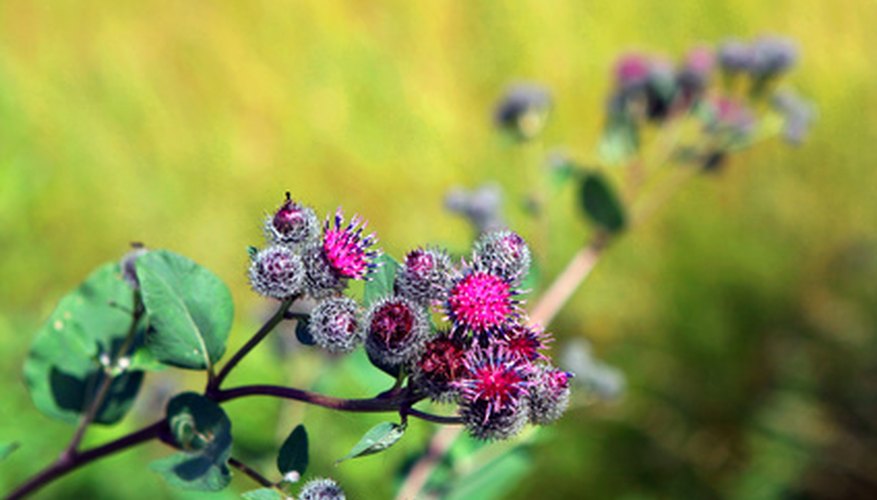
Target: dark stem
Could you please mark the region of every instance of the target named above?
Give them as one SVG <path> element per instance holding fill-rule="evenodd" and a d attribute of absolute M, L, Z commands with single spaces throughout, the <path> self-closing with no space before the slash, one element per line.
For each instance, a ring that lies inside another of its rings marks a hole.
<path fill-rule="evenodd" d="M 227 460 L 229 465 L 237 469 L 249 477 L 262 486 L 268 488 L 273 488 L 275 484 L 250 467 L 246 464 L 232 457 Z"/>
<path fill-rule="evenodd" d="M 52 464 L 10 493 L 6 498 L 10 500 L 20 499 L 36 491 L 54 480 L 96 460 L 156 438 L 167 439 L 168 429 L 163 419 L 149 426 L 105 444 L 71 455 L 64 454 Z"/>
<path fill-rule="evenodd" d="M 241 347 L 223 367 L 217 376 L 213 377 L 209 382 L 205 392 L 209 396 L 219 390 L 222 383 L 239 362 L 267 336 L 285 317 L 287 311 L 292 303 L 298 298 L 297 296 L 283 301 L 278 309 L 275 313 L 254 335 L 245 345 Z"/>

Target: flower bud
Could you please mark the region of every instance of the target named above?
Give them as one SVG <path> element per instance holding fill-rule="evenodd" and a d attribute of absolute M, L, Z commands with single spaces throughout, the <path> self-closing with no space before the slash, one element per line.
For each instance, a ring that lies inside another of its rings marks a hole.
<path fill-rule="evenodd" d="M 363 341 L 363 333 L 359 323 L 359 306 L 355 300 L 345 297 L 332 297 L 322 301 L 312 310 L 308 324 L 309 330 L 316 344 L 332 353 L 346 353 L 351 351 Z"/>
<path fill-rule="evenodd" d="M 134 290 L 139 290 L 140 286 L 136 273 L 136 263 L 137 259 L 148 251 L 142 243 L 136 242 L 131 244 L 132 249 L 123 256 L 120 262 L 120 268 L 123 280 Z"/>
<path fill-rule="evenodd" d="M 767 80 L 778 76 L 786 71 L 794 65 L 798 56 L 798 51 L 796 45 L 791 41 L 787 39 L 776 37 L 764 37 L 755 41 L 752 47 L 752 59 L 750 70 L 753 76 L 759 80 Z"/>
<path fill-rule="evenodd" d="M 262 295 L 278 299 L 286 299 L 300 293 L 302 290 L 305 271 L 301 258 L 287 247 L 275 245 L 257 253 L 251 263 L 248 274 L 250 283 L 254 291 Z"/>
<path fill-rule="evenodd" d="M 447 253 L 441 250 L 420 248 L 411 251 L 406 256 L 404 264 L 398 272 L 394 284 L 396 293 L 418 303 L 426 305 L 431 302 L 444 300 L 450 287 L 454 270 Z"/>
<path fill-rule="evenodd" d="M 721 43 L 718 48 L 718 59 L 719 65 L 724 72 L 731 74 L 741 73 L 749 70 L 752 64 L 752 50 L 750 46 L 740 40 L 730 39 Z"/>
<path fill-rule="evenodd" d="M 309 207 L 301 205 L 291 199 L 290 195 L 287 191 L 285 203 L 272 215 L 266 218 L 265 227 L 265 233 L 268 241 L 272 244 L 279 244 L 293 246 L 302 244 L 316 237 L 319 231 L 319 224 L 315 212 Z"/>
<path fill-rule="evenodd" d="M 560 418 L 568 406 L 570 394 L 569 382 L 572 374 L 547 365 L 541 365 L 532 376 L 528 394 L 528 409 L 531 423 L 538 425 L 547 425 Z"/>
<path fill-rule="evenodd" d="M 482 234 L 474 244 L 473 261 L 474 268 L 497 276 L 511 283 L 519 284 L 524 278 L 528 272 L 531 264 L 531 252 L 524 239 L 513 231 L 504 230 Z"/>
<path fill-rule="evenodd" d="M 540 85 L 532 84 L 519 84 L 509 88 L 496 106 L 494 114 L 494 120 L 497 126 L 515 134 L 519 139 L 526 140 L 531 139 L 538 135 L 543 129 L 551 107 L 551 98 L 547 89 Z"/>
<path fill-rule="evenodd" d="M 325 478 L 317 478 L 311 480 L 304 484 L 298 495 L 299 500 L 346 500 L 344 492 L 334 480 Z"/>
<path fill-rule="evenodd" d="M 373 304 L 367 314 L 364 322 L 366 351 L 375 364 L 382 367 L 389 367 L 403 365 L 413 360 L 420 354 L 429 332 L 428 322 L 424 308 L 402 296 L 388 296 Z"/>
<path fill-rule="evenodd" d="M 413 367 L 412 379 L 415 385 L 423 389 L 430 398 L 436 401 L 450 401 L 456 397 L 456 392 L 453 385 L 466 371 L 464 360 L 466 353 L 466 346 L 462 340 L 444 333 L 427 342 L 421 355 Z"/>

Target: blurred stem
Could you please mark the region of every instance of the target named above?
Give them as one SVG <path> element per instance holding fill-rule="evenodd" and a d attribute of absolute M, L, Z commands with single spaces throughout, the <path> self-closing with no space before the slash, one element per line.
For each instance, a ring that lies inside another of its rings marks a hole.
<path fill-rule="evenodd" d="M 285 319 L 288 310 L 298 297 L 298 295 L 282 301 L 276 312 L 254 335 L 246 344 L 240 348 L 224 366 L 217 376 L 210 379 L 205 392 L 208 396 L 219 390 L 222 383 L 239 362 L 267 336 L 279 323 Z"/>
<path fill-rule="evenodd" d="M 127 335 L 119 349 L 110 361 L 109 365 L 104 368 L 104 376 L 86 412 L 81 419 L 68 446 L 62 453 L 62 458 L 71 458 L 75 456 L 88 427 L 95 419 L 108 394 L 114 378 L 112 371 L 118 364 L 120 359 L 126 356 L 133 343 L 136 334 L 137 326 L 144 312 L 139 291 L 133 290 L 133 311 L 131 311 L 131 321 Z"/>

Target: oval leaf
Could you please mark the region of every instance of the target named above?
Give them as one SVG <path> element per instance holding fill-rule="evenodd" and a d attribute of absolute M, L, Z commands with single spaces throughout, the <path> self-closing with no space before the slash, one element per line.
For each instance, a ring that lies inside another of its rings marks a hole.
<path fill-rule="evenodd" d="M 309 459 L 309 451 L 308 436 L 304 425 L 298 425 L 290 434 L 281 447 L 277 460 L 277 467 L 281 474 L 286 475 L 291 472 L 296 472 L 300 477 L 303 476 L 307 468 Z"/>
<path fill-rule="evenodd" d="M 378 260 L 378 267 L 371 275 L 365 285 L 363 299 L 365 306 L 367 307 L 377 300 L 385 296 L 393 293 L 395 277 L 400 264 L 387 254 L 381 254 Z"/>
<path fill-rule="evenodd" d="M 134 291 L 122 279 L 118 264 L 105 264 L 94 272 L 76 289 L 61 299 L 58 305 L 35 337 L 24 366 L 24 373 L 31 396 L 38 409 L 47 415 L 75 424 L 89 407 L 105 375 L 103 362 L 119 356 L 131 326 L 134 304 Z M 141 385 L 144 372 L 130 369 L 115 376 L 108 393 L 94 421 L 101 424 L 111 424 L 122 418 L 130 408 Z"/>
<path fill-rule="evenodd" d="M 223 355 L 233 316 L 233 305 L 228 287 L 214 274 L 185 257 L 165 250 L 152 251 L 137 260 L 137 273 L 150 327 L 147 333 L 146 344 L 157 360 L 165 363 L 186 369 L 209 369 Z"/>
<path fill-rule="evenodd" d="M 369 430 L 351 450 L 348 454 L 336 461 L 336 464 L 349 459 L 356 458 L 373 454 L 383 451 L 395 444 L 404 434 L 406 426 L 390 422 L 384 422 L 375 426 Z"/>
<path fill-rule="evenodd" d="M 623 207 L 607 180 L 600 174 L 596 172 L 589 172 L 583 176 L 580 189 L 580 201 L 585 214 L 593 223 L 610 233 L 616 233 L 624 229 L 626 223 L 626 219 Z"/>
<path fill-rule="evenodd" d="M 150 468 L 162 475 L 171 485 L 185 489 L 208 491 L 217 491 L 225 488 L 230 481 L 231 475 L 227 463 L 230 454 L 232 442 L 230 420 L 218 404 L 201 395 L 191 392 L 178 395 L 169 402 L 166 411 L 166 418 L 176 443 L 184 451 L 151 463 Z"/>

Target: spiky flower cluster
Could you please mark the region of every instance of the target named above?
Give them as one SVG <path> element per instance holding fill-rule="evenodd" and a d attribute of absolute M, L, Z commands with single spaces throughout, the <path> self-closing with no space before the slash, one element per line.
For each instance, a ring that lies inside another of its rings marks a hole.
<path fill-rule="evenodd" d="M 519 140 L 526 140 L 531 139 L 540 133 L 544 126 L 551 107 L 551 97 L 549 91 L 541 85 L 530 83 L 519 83 L 508 88 L 496 106 L 494 113 L 494 120 L 497 126 L 511 133 Z"/>
<path fill-rule="evenodd" d="M 340 207 L 333 216 L 327 217 L 321 232 L 314 210 L 295 201 L 287 193 L 285 202 L 272 214 L 266 217 L 265 233 L 269 248 L 253 253 L 249 273 L 250 284 L 256 292 L 272 298 L 287 299 L 302 295 L 322 299 L 341 295 L 350 279 L 366 279 L 369 273 L 375 268 L 379 252 L 372 247 L 377 241 L 373 234 L 364 235 L 365 224 L 356 215 L 346 226 Z"/>
<path fill-rule="evenodd" d="M 552 367 L 545 351 L 551 336 L 530 323 L 523 312 L 520 288 L 530 270 L 531 254 L 525 240 L 516 233 L 505 229 L 483 233 L 476 241 L 471 255 L 454 263 L 445 250 L 423 246 L 410 251 L 399 266 L 389 265 L 381 271 L 380 278 L 366 285 L 365 304 L 343 294 L 348 280 L 365 278 L 375 269 L 378 253 L 372 247 L 377 238 L 363 234 L 365 226 L 357 216 L 345 225 L 340 209 L 324 223 L 321 234 L 313 234 L 308 237 L 283 240 L 276 236 L 288 221 L 305 221 L 290 212 L 305 214 L 304 207 L 288 199 L 269 220 L 276 232 L 267 231 L 271 246 L 255 254 L 250 271 L 251 284 L 259 293 L 282 300 L 305 295 L 317 300 L 306 323 L 312 343 L 331 353 L 349 353 L 362 344 L 371 363 L 401 381 L 408 380 L 407 391 L 417 397 L 456 405 L 470 435 L 480 439 L 505 439 L 517 433 L 526 423 L 543 424 L 556 420 L 565 409 L 569 394 L 568 375 Z"/>
<path fill-rule="evenodd" d="M 606 134 L 607 145 L 622 136 L 631 150 L 636 148 L 642 127 L 648 124 L 662 125 L 669 121 L 692 116 L 701 122 L 701 130 L 708 140 L 693 141 L 697 146 L 685 145 L 679 149 L 679 157 L 708 169 L 720 165 L 728 153 L 746 146 L 760 135 L 760 126 L 769 127 L 772 120 L 763 120 L 768 113 L 777 113 L 784 123 L 786 139 L 795 144 L 802 140 L 812 116 L 808 105 L 788 89 L 777 90 L 782 77 L 793 67 L 798 57 L 795 45 L 788 40 L 774 37 L 762 37 L 750 43 L 730 39 L 717 47 L 699 46 L 690 51 L 676 64 L 662 57 L 634 53 L 622 57 L 616 64 L 614 90 L 609 100 Z"/>

